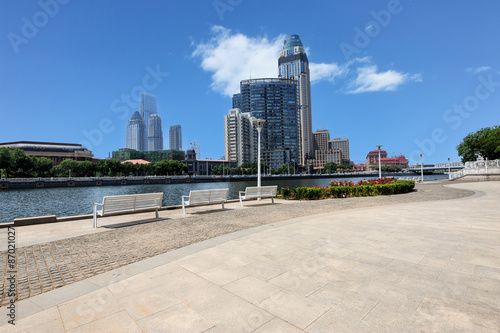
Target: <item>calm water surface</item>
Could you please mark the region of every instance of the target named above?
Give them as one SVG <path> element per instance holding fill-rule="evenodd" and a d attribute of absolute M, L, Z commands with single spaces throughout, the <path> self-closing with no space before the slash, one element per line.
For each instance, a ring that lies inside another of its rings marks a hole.
<path fill-rule="evenodd" d="M 229 199 L 238 199 L 238 191 L 244 191 L 247 186 L 256 186 L 256 182 L 245 181 L 240 182 L 199 183 L 171 184 L 132 185 L 122 186 L 82 187 L 60 188 L 26 189 L 0 191 L 0 223 L 12 221 L 16 218 L 35 216 L 54 215 L 59 217 L 66 216 L 88 214 L 92 213 L 94 203 L 102 202 L 104 196 L 164 192 L 163 206 L 177 205 L 181 204 L 181 195 L 189 195 L 190 190 L 212 189 L 219 188 L 229 188 Z M 327 186 L 332 179 L 344 179 L 342 178 L 325 178 L 321 179 L 277 180 L 262 181 L 262 185 L 278 185 L 278 190 L 282 187 L 319 186 Z M 425 176 L 425 179 L 447 178 L 447 175 Z M 347 178 L 355 182 L 365 178 Z"/>

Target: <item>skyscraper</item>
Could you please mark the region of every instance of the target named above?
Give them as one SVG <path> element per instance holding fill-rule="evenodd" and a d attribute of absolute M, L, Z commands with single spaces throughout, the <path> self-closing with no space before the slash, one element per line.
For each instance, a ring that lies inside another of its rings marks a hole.
<path fill-rule="evenodd" d="M 149 133 L 148 135 L 149 126 L 148 122 L 151 114 L 157 114 L 157 101 L 156 96 L 146 93 L 141 93 L 140 96 L 139 107 L 140 115 L 142 116 L 145 126 L 143 141 L 144 150 L 149 150 Z"/>
<path fill-rule="evenodd" d="M 225 159 L 231 162 L 235 162 L 239 166 L 244 163 L 257 161 L 257 130 L 253 122 L 254 119 L 249 112 L 243 113 L 238 109 L 232 109 L 224 116 L 225 138 Z"/>
<path fill-rule="evenodd" d="M 148 151 L 152 151 L 163 150 L 163 134 L 162 130 L 161 117 L 157 114 L 151 114 L 148 121 Z"/>
<path fill-rule="evenodd" d="M 238 107 L 242 113 L 249 113 L 253 118 L 265 120 L 261 134 L 261 150 L 262 162 L 274 169 L 278 168 L 283 164 L 293 165 L 297 161 L 299 156 L 297 115 L 298 110 L 297 87 L 297 81 L 292 79 L 274 78 L 265 78 L 261 79 L 253 79 L 240 81 L 240 93 L 233 96 L 233 108 Z"/>
<path fill-rule="evenodd" d="M 310 75 L 308 59 L 301 41 L 298 35 L 290 35 L 285 38 L 283 49 L 280 53 L 278 62 L 279 68 L 279 72 L 278 76 L 281 78 L 291 78 L 298 81 L 299 91 L 299 108 L 298 112 L 299 132 L 299 151 L 300 164 L 304 165 L 307 157 L 313 156 L 314 152 L 312 130 L 311 107 L 311 98 Z"/>
<path fill-rule="evenodd" d="M 126 148 L 133 149 L 139 151 L 144 151 L 144 123 L 143 119 L 138 111 L 135 111 L 132 116 L 127 126 L 126 135 Z"/>
<path fill-rule="evenodd" d="M 169 148 L 172 150 L 182 150 L 182 132 L 181 125 L 171 125 L 169 131 Z"/>

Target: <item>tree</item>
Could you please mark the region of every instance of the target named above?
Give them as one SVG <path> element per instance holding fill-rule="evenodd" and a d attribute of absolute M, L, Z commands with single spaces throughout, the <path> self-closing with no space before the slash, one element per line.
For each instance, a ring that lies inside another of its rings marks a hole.
<path fill-rule="evenodd" d="M 1 176 L 7 176 L 10 172 L 12 166 L 11 165 L 12 154 L 10 149 L 6 147 L 2 147 L 4 148 L 0 148 L 0 169 L 3 170 L 3 175 L 0 175 Z"/>
<path fill-rule="evenodd" d="M 32 176 L 33 166 L 33 160 L 29 156 L 25 155 L 24 151 L 20 149 L 15 149 L 12 153 L 11 158 L 12 172 L 15 177 L 28 177 Z"/>
<path fill-rule="evenodd" d="M 66 159 L 61 162 L 56 168 L 58 175 L 63 177 L 70 176 L 70 169 L 73 176 L 77 176 L 79 171 L 79 166 L 77 161 L 70 159 Z"/>
<path fill-rule="evenodd" d="M 490 153 L 491 149 L 496 141 L 495 140 L 495 135 L 497 134 L 493 134 L 489 141 L 488 139 L 489 135 L 496 129 L 498 129 L 498 125 L 492 128 L 490 127 L 483 128 L 473 133 L 468 134 L 463 140 L 457 147 L 458 155 L 462 157 L 462 162 L 475 161 L 479 155 L 485 158 L 494 159 L 495 154 L 491 155 Z"/>
<path fill-rule="evenodd" d="M 165 161 L 161 161 L 154 164 L 154 169 L 156 174 L 159 175 L 179 175 L 183 173 L 183 172 L 187 172 L 187 165 L 183 164 L 176 160 L 163 160 Z"/>
<path fill-rule="evenodd" d="M 479 143 L 482 148 L 485 157 L 489 159 L 500 159 L 500 127 L 496 127 L 491 130 L 485 139 L 479 141 Z"/>
<path fill-rule="evenodd" d="M 96 170 L 96 164 L 90 161 L 80 161 L 82 162 L 78 162 L 77 173 L 78 171 L 78 176 L 87 177 L 93 177 Z"/>
<path fill-rule="evenodd" d="M 32 159 L 34 167 L 34 175 L 40 177 L 46 177 L 51 175 L 54 167 L 53 166 L 53 161 L 50 159 L 43 157 L 32 157 Z"/>

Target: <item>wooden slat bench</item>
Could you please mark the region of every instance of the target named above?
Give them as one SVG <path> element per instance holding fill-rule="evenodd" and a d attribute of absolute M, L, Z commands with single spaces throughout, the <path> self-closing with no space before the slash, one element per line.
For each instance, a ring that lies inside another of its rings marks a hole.
<path fill-rule="evenodd" d="M 136 212 L 146 210 L 155 209 L 156 218 L 159 218 L 158 211 L 162 206 L 163 193 L 148 193 L 146 194 L 112 196 L 105 196 L 102 203 L 94 203 L 93 218 L 93 227 L 97 228 L 97 215 L 103 216 L 108 214 L 117 213 Z M 96 209 L 101 205 L 101 210 Z"/>
<path fill-rule="evenodd" d="M 240 205 L 243 206 L 243 204 L 242 200 L 259 199 L 266 198 L 270 198 L 272 199 L 272 203 L 274 203 L 274 197 L 276 196 L 277 188 L 277 184 L 272 186 L 250 187 L 246 187 L 245 191 L 240 191 L 239 194 Z"/>
<path fill-rule="evenodd" d="M 182 196 L 181 201 L 182 199 L 182 213 L 185 214 L 185 206 L 191 206 L 196 205 L 209 204 L 222 203 L 222 209 L 224 209 L 224 202 L 227 201 L 228 192 L 228 188 L 223 189 L 196 190 L 191 190 L 189 196 Z"/>

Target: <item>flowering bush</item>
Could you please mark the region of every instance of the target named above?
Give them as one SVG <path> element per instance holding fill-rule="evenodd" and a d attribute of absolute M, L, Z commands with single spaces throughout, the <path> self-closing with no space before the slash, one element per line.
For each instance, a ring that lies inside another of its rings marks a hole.
<path fill-rule="evenodd" d="M 415 181 L 401 181 L 390 178 L 383 179 L 374 179 L 362 180 L 355 184 L 354 182 L 346 180 L 333 180 L 330 182 L 328 187 L 299 187 L 294 189 L 284 188 L 280 189 L 283 199 L 308 200 L 315 199 L 353 197 L 365 196 L 384 195 L 407 193 L 412 191 L 415 185 Z"/>

